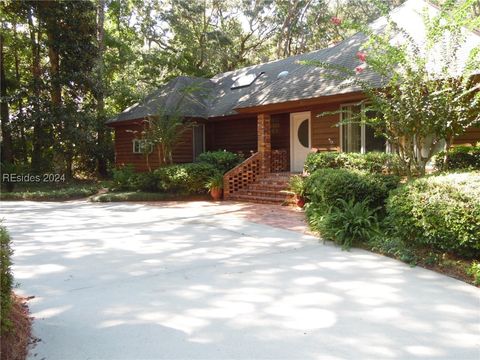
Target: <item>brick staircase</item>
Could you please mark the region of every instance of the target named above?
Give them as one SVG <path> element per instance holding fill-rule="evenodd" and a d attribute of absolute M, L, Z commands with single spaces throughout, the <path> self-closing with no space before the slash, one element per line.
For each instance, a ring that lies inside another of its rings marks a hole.
<path fill-rule="evenodd" d="M 272 173 L 261 176 L 254 182 L 250 184 L 245 188 L 237 191 L 228 196 L 228 200 L 236 201 L 249 202 L 275 204 L 282 204 L 291 200 L 291 196 L 280 191 L 286 190 L 288 186 L 288 181 L 293 174 L 288 172 L 281 172 L 279 173 Z"/>

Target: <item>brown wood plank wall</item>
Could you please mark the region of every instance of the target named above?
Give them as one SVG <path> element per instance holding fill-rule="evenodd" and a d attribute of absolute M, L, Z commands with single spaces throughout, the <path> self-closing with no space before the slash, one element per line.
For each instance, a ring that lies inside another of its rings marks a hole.
<path fill-rule="evenodd" d="M 136 123 L 129 123 L 115 126 L 115 162 L 117 166 L 121 166 L 131 164 L 134 166 L 136 171 L 147 171 L 148 169 L 145 154 L 133 154 L 133 139 L 141 137 L 142 124 Z M 188 129 L 183 135 L 181 140 L 173 151 L 173 161 L 176 163 L 185 163 L 193 161 L 193 152 L 192 129 Z M 159 161 L 156 148 L 153 152 L 149 156 L 149 160 L 151 168 L 154 169 L 159 167 Z"/>

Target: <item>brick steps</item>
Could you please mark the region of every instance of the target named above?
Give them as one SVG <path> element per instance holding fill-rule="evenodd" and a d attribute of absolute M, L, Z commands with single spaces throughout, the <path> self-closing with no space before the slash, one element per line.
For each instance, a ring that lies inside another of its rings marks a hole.
<path fill-rule="evenodd" d="M 251 190 L 250 188 L 247 190 L 242 190 L 238 191 L 235 195 L 244 195 L 256 197 L 273 198 L 283 200 L 287 194 L 283 194 L 278 191 L 266 190 Z"/>
<path fill-rule="evenodd" d="M 238 191 L 228 196 L 228 200 L 247 202 L 263 203 L 268 204 L 282 204 L 291 200 L 291 195 L 286 194 L 281 192 L 282 190 L 286 190 L 288 186 L 288 181 L 293 174 L 289 173 L 271 173 L 260 178 L 254 183 L 245 188 Z"/>
<path fill-rule="evenodd" d="M 252 191 L 270 191 L 279 192 L 285 190 L 285 188 L 286 188 L 284 184 L 278 185 L 271 185 L 256 183 L 249 185 L 248 189 Z"/>

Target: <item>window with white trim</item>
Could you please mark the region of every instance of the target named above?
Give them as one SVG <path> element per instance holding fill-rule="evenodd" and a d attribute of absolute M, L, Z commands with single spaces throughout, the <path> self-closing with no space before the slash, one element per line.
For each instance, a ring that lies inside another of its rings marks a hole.
<path fill-rule="evenodd" d="M 197 158 L 201 153 L 205 152 L 205 125 L 203 124 L 196 124 L 193 128 L 193 156 L 195 161 Z"/>
<path fill-rule="evenodd" d="M 368 112 L 365 112 L 364 104 L 350 104 L 341 106 L 341 120 L 344 124 L 340 126 L 341 150 L 345 152 L 357 152 L 364 153 L 374 151 L 378 151 L 383 152 L 387 151 L 387 143 L 385 137 L 376 135 L 374 129 L 370 126 L 363 123 L 361 118 L 362 116 L 373 117 L 373 113 L 371 116 Z"/>
<path fill-rule="evenodd" d="M 144 154 L 146 149 L 146 146 L 148 146 L 146 140 L 142 139 L 133 139 L 132 143 L 133 145 L 133 153 L 136 154 Z M 153 146 L 149 144 L 148 153 L 151 153 L 153 150 Z"/>

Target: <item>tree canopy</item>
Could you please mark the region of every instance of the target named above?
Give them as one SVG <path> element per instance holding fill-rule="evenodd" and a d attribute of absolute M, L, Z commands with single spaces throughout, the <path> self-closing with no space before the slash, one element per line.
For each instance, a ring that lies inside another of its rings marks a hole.
<path fill-rule="evenodd" d="M 0 3 L 2 74 L 1 100 L 2 108 L 2 163 L 4 167 L 24 168 L 34 172 L 61 171 L 69 176 L 98 174 L 104 176 L 113 159 L 111 131 L 105 126 L 105 121 L 146 96 L 151 91 L 177 75 L 208 76 L 253 64 L 277 59 L 326 47 L 350 36 L 353 30 L 332 26 L 331 17 L 342 17 L 365 23 L 379 16 L 383 9 L 390 9 L 404 1 L 400 0 L 224 0 L 99 0 L 79 1 L 53 0 L 43 1 L 7 0 Z"/>

